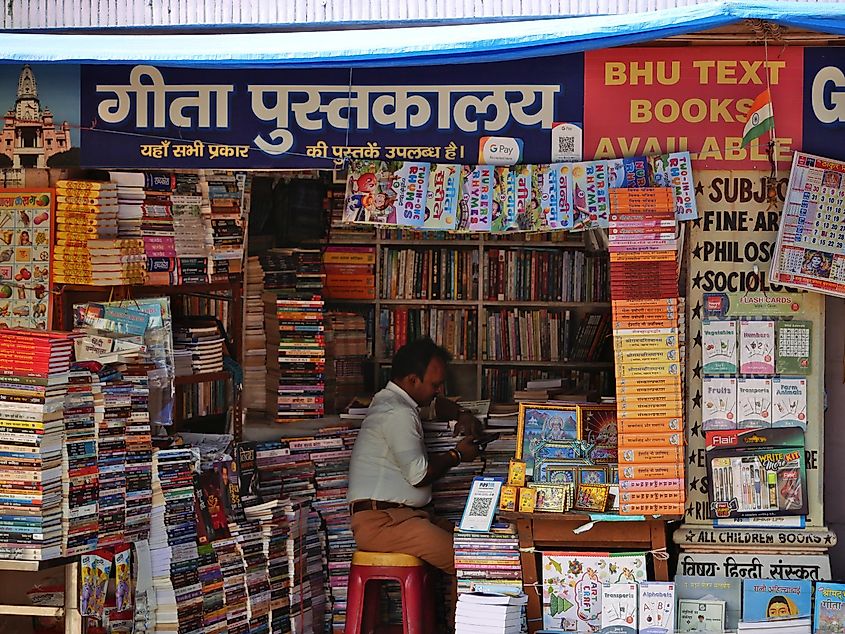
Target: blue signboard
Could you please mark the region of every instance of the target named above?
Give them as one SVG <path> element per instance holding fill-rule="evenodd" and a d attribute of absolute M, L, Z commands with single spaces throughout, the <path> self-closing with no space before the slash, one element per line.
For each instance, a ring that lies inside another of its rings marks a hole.
<path fill-rule="evenodd" d="M 840 47 L 820 48 L 806 47 L 804 52 L 803 139 L 802 151 L 840 160 L 845 159 L 845 48 Z"/>
<path fill-rule="evenodd" d="M 342 164 L 346 157 L 467 163 L 544 163 L 573 150 L 570 138 L 555 132 L 583 121 L 583 54 L 498 63 L 373 69 L 195 69 L 146 66 L 83 66 L 81 96 L 81 164 L 90 167 L 158 168 L 179 167 L 206 168 L 331 168 Z"/>

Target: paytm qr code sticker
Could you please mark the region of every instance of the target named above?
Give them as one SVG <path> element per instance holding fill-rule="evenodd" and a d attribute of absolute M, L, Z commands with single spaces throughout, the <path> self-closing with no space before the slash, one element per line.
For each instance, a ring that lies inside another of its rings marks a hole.
<path fill-rule="evenodd" d="M 477 477 L 473 480 L 464 511 L 460 524 L 460 530 L 470 532 L 484 532 L 489 531 L 496 511 L 503 482 L 503 478 Z"/>
<path fill-rule="evenodd" d="M 576 124 L 570 123 L 554 123 L 551 132 L 551 162 L 576 162 L 582 160 L 583 137 L 582 128 Z"/>

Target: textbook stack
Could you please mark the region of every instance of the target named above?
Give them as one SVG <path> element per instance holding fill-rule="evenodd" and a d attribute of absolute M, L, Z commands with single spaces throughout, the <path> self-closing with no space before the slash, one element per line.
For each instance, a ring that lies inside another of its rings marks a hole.
<path fill-rule="evenodd" d="M 131 385 L 118 379 L 121 375 L 110 366 L 104 366 L 95 378 L 95 402 L 102 407 L 103 419 L 99 420 L 97 458 L 99 481 L 99 500 L 98 504 L 99 520 L 99 547 L 112 546 L 124 543 L 127 474 L 126 469 L 126 426 L 131 413 Z"/>
<path fill-rule="evenodd" d="M 142 238 L 147 259 L 148 283 L 154 285 L 167 285 L 176 283 L 177 257 L 172 205 L 172 193 L 174 182 L 172 175 L 163 173 L 147 173 L 145 177 L 145 195 L 142 207 L 143 213 L 141 221 Z"/>
<path fill-rule="evenodd" d="M 325 273 L 324 295 L 326 299 L 361 300 L 369 301 L 375 299 L 375 279 L 374 275 L 375 255 L 375 248 L 368 246 L 351 246 L 331 245 L 326 247 L 322 254 L 323 269 Z"/>
<path fill-rule="evenodd" d="M 609 234 L 615 366 L 617 389 L 618 443 L 620 498 L 620 515 L 684 515 L 684 469 L 685 463 L 679 330 L 676 220 L 672 190 L 660 188 L 637 189 L 612 189 Z"/>
<path fill-rule="evenodd" d="M 85 369 L 72 369 L 68 376 L 68 384 L 64 406 L 64 424 L 65 434 L 63 448 L 62 479 L 63 505 L 63 556 L 71 556 L 94 550 L 98 544 L 98 501 L 99 497 L 97 443 L 98 437 L 98 423 L 95 411 L 92 373 Z"/>
<path fill-rule="evenodd" d="M 264 412 L 266 405 L 266 340 L 264 326 L 264 309 L 262 296 L 264 289 L 264 273 L 258 256 L 249 256 L 247 264 L 245 298 L 244 341 L 243 366 L 243 401 L 247 408 Z"/>
<path fill-rule="evenodd" d="M 208 325 L 192 322 L 190 323 L 178 324 L 174 326 L 173 334 L 174 356 L 177 352 L 191 357 L 188 375 L 221 372 L 223 368 L 224 339 L 216 325 Z"/>
<path fill-rule="evenodd" d="M 125 534 L 127 543 L 146 539 L 150 531 L 150 517 L 152 501 L 153 454 L 151 425 L 148 404 L 149 395 L 148 372 L 151 368 L 151 364 L 129 363 L 121 369 L 122 381 L 127 384 L 130 397 L 130 407 L 129 418 L 125 426 L 126 468 Z"/>
<path fill-rule="evenodd" d="M 156 592 L 156 630 L 167 632 L 203 631 L 203 595 L 195 589 L 202 587 L 198 571 L 200 563 L 194 493 L 194 451 L 188 448 L 157 451 L 154 458 L 152 523 L 150 536 L 153 582 Z"/>
<path fill-rule="evenodd" d="M 0 334 L 0 402 L 3 410 L 0 416 L 0 539 L 0 559 L 45 560 L 60 557 L 62 548 L 62 474 L 63 412 L 72 345 L 68 334 L 47 331 L 3 330 Z"/>
<path fill-rule="evenodd" d="M 265 292 L 265 326 L 267 342 L 267 408 L 274 402 L 275 421 L 281 423 L 298 421 L 322 417 L 324 413 L 325 342 L 324 337 L 323 310 L 324 303 L 319 295 L 304 299 L 287 299 L 270 292 Z"/>
<path fill-rule="evenodd" d="M 256 519 L 250 519 L 246 507 L 247 517 L 229 524 L 231 534 L 237 541 L 243 562 L 244 578 L 248 610 L 249 633 L 269 634 L 270 592 L 270 586 L 267 555 L 265 554 L 260 521 Z"/>
<path fill-rule="evenodd" d="M 246 175 L 223 171 L 203 171 L 200 180 L 200 190 L 202 194 L 203 215 L 209 218 L 212 232 L 212 281 L 227 281 L 230 275 L 242 273 L 242 261 L 244 253 L 244 209 L 246 209 Z"/>
<path fill-rule="evenodd" d="M 138 172 L 109 171 L 109 179 L 116 187 L 118 201 L 118 235 L 122 238 L 142 238 L 141 223 L 143 215 L 144 189 L 146 178 L 145 174 Z"/>
<path fill-rule="evenodd" d="M 364 365 L 368 352 L 365 321 L 363 317 L 354 313 L 327 312 L 325 317 L 326 365 L 325 393 L 326 395 L 325 410 L 327 414 L 335 414 L 344 410 L 354 398 L 365 391 L 364 380 Z"/>
<path fill-rule="evenodd" d="M 175 177 L 175 187 L 172 198 L 172 210 L 175 235 L 175 247 L 178 257 L 178 284 L 203 284 L 209 282 L 209 258 L 213 245 L 213 238 L 209 217 L 202 213 L 202 199 L 198 174 L 178 173 Z"/>
<path fill-rule="evenodd" d="M 518 539 L 514 525 L 493 525 L 489 533 L 455 531 L 454 540 L 456 574 L 459 594 L 467 592 L 520 592 L 522 587 L 522 579 Z"/>
<path fill-rule="evenodd" d="M 117 189 L 112 182 L 61 180 L 57 182 L 56 241 L 53 252 L 53 274 L 55 282 L 71 284 L 114 285 L 144 283 L 146 264 L 143 248 L 137 241 L 118 239 L 118 217 L 119 209 Z"/>
<path fill-rule="evenodd" d="M 459 597 L 456 608 L 455 625 L 455 634 L 519 634 L 524 631 L 524 607 L 527 603 L 527 597 L 518 589 L 514 594 L 508 596 L 468 593 L 463 594 Z"/>

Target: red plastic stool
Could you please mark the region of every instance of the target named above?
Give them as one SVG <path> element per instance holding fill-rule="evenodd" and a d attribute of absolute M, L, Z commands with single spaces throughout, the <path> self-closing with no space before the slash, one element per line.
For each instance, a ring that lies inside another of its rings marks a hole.
<path fill-rule="evenodd" d="M 396 581 L 400 584 L 404 634 L 435 634 L 435 607 L 431 584 L 431 575 L 425 562 L 413 556 L 399 553 L 381 553 L 357 551 L 353 555 L 348 584 L 345 634 L 373 634 L 379 632 L 379 592 L 382 581 Z"/>

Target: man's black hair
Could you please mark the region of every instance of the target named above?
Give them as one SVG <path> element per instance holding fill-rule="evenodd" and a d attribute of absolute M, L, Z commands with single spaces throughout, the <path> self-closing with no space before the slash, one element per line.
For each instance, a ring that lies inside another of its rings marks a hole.
<path fill-rule="evenodd" d="M 447 350 L 439 346 L 430 338 L 426 337 L 415 340 L 405 345 L 397 351 L 392 361 L 391 376 L 392 380 L 402 379 L 410 375 L 416 375 L 422 380 L 432 359 L 437 358 L 447 364 L 451 359 L 451 355 Z"/>

